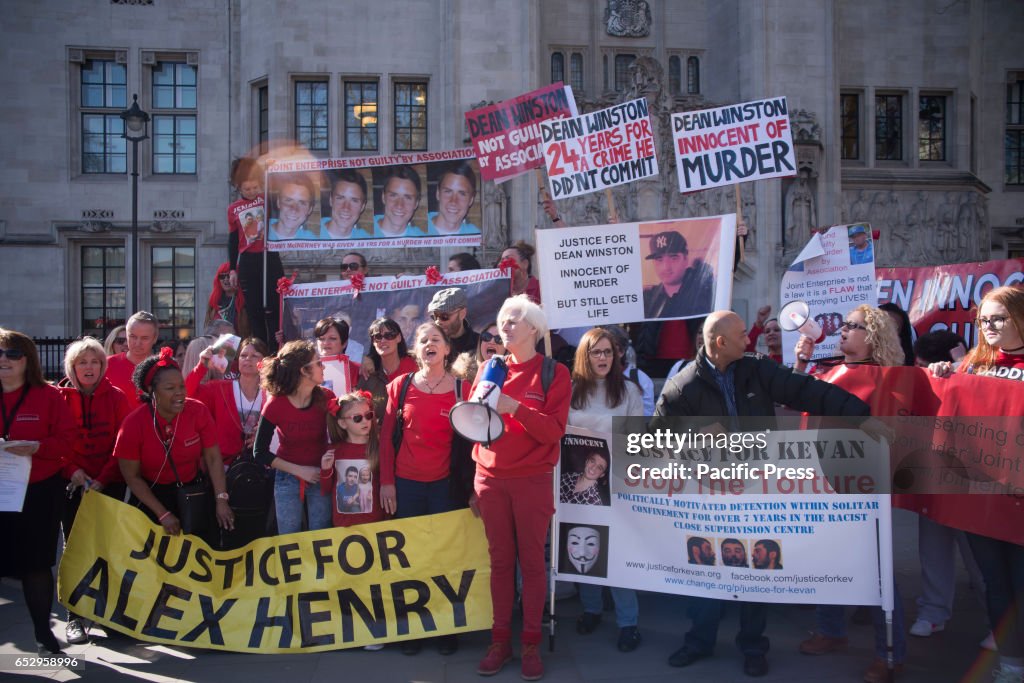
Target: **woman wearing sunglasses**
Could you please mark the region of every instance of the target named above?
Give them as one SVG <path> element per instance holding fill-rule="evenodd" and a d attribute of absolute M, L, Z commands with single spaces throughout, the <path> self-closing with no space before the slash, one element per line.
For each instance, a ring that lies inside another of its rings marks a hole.
<path fill-rule="evenodd" d="M 1024 547 L 1002 540 L 967 532 L 968 540 L 985 582 L 987 612 L 996 640 L 1000 661 L 1000 669 L 996 674 L 996 680 L 1001 683 L 1024 681 L 1024 625 L 1021 621 L 1021 610 L 1024 603 Z M 1024 288 L 1004 286 L 990 290 L 982 299 L 977 317 L 978 343 L 967 355 L 956 372 L 1007 379 L 1019 388 L 1010 391 L 1019 391 L 1024 377 Z M 954 370 L 951 362 L 939 362 L 928 366 L 936 376 L 947 376 Z"/>
<path fill-rule="evenodd" d="M 369 326 L 369 335 L 371 347 L 364 360 L 364 365 L 372 366 L 372 371 L 358 383 L 357 389 L 369 391 L 373 397 L 374 410 L 379 420 L 383 419 L 387 402 L 387 385 L 396 378 L 418 370 L 418 365 L 410 355 L 399 324 L 390 318 L 378 318 Z"/>
<path fill-rule="evenodd" d="M 104 353 L 108 356 L 124 353 L 128 351 L 126 327 L 121 325 L 112 330 L 107 336 L 103 343 Z"/>
<path fill-rule="evenodd" d="M 818 374 L 838 366 L 870 365 L 888 367 L 903 366 L 904 354 L 895 322 L 886 311 L 867 305 L 861 305 L 850 311 L 841 327 L 839 349 L 843 357 L 819 362 L 813 370 Z M 847 643 L 845 612 L 844 606 L 819 605 L 816 612 L 817 630 L 810 638 L 800 643 L 799 650 L 804 655 L 824 655 L 843 649 Z M 884 613 L 877 607 L 871 609 L 875 631 L 875 659 L 866 671 L 862 679 L 868 683 L 881 683 L 888 678 L 886 659 L 887 652 Z M 906 655 L 906 640 L 903 609 L 899 591 L 896 586 L 895 607 L 893 615 L 894 657 L 897 672 L 902 671 Z M 797 361 L 793 369 L 804 371 L 813 352 L 814 341 L 802 335 L 796 347 Z M 822 379 L 835 383 L 841 383 L 836 374 L 829 374 Z M 864 399 L 870 401 L 871 395 Z"/>
<path fill-rule="evenodd" d="M 572 375 L 572 390 L 568 425 L 608 434 L 613 431 L 613 417 L 618 416 L 644 416 L 643 397 L 639 386 L 625 378 L 612 334 L 603 328 L 593 328 L 584 334 L 576 351 Z M 596 453 L 587 459 L 582 472 L 563 472 L 560 484 L 560 501 L 568 503 L 608 505 L 608 459 Z M 619 635 L 617 645 L 620 652 L 632 652 L 642 639 L 638 630 L 638 602 L 636 590 L 613 587 L 611 593 L 614 600 Z M 576 628 L 580 635 L 591 634 L 601 621 L 603 606 L 601 586 L 580 583 L 578 588 L 584 611 L 577 621 Z"/>
<path fill-rule="evenodd" d="M 107 359 L 103 348 L 97 340 L 89 336 L 71 344 L 66 351 L 64 362 L 65 378 L 58 387 L 72 414 L 77 430 L 72 449 L 66 454 L 63 473 L 68 493 L 62 521 L 65 540 L 69 537 L 85 489 L 104 490 L 110 495 L 119 499 L 123 498 L 124 486 L 117 461 L 112 456 L 117 434 L 122 423 L 132 409 L 125 395 L 105 378 Z M 87 642 L 87 635 L 81 619 L 69 612 L 66 633 L 67 643 L 74 644 Z"/>
<path fill-rule="evenodd" d="M 497 323 L 493 322 L 485 327 L 479 336 L 475 351 L 460 354 L 452 364 L 452 373 L 472 384 L 475 380 L 479 367 L 488 360 L 495 355 L 502 356 L 506 354 L 506 349 L 501 338 Z"/>
<path fill-rule="evenodd" d="M 209 327 L 215 320 L 224 320 L 232 324 L 236 332 L 241 338 L 249 337 L 249 327 L 244 296 L 237 283 L 232 281 L 230 264 L 224 262 L 218 269 L 213 282 L 205 318 L 205 327 Z"/>
<path fill-rule="evenodd" d="M 276 355 L 264 359 L 261 372 L 263 386 L 269 397 L 262 409 L 254 446 L 254 456 L 258 462 L 276 469 L 274 496 L 279 534 L 295 533 L 301 531 L 303 515 L 308 514 L 308 530 L 331 528 L 331 496 L 322 492 L 319 483 L 321 472 L 321 459 L 327 448 L 326 417 L 329 405 L 336 398 L 332 392 L 320 386 L 323 382 L 323 365 L 313 343 L 305 340 L 286 343 Z M 276 453 L 269 450 L 275 433 L 279 441 Z"/>
<path fill-rule="evenodd" d="M 861 305 L 851 311 L 841 326 L 839 350 L 842 356 L 821 361 L 811 370 L 815 372 L 825 370 L 840 363 L 848 365 L 861 364 L 870 364 L 888 367 L 903 365 L 904 357 L 897 332 L 890 316 L 882 310 L 866 305 Z M 806 371 L 816 343 L 806 336 L 801 336 L 795 350 L 797 358 L 794 369 L 801 372 Z"/>
<path fill-rule="evenodd" d="M 71 450 L 75 436 L 75 427 L 71 413 L 58 390 L 45 382 L 36 348 L 31 338 L 17 332 L 0 328 L 0 437 L 15 444 L 5 447 L 5 452 L 18 456 L 32 456 L 27 490 L 21 512 L 0 512 L 0 576 L 18 577 L 21 581 L 26 604 L 40 648 L 54 654 L 61 653 L 60 645 L 50 629 L 49 620 L 54 591 L 52 568 L 55 563 L 65 484 L 61 475 L 62 459 Z"/>
<path fill-rule="evenodd" d="M 454 405 L 468 397 L 469 383 L 462 383 L 462 393 L 458 394 L 456 378 L 449 372 L 451 343 L 445 331 L 436 323 L 423 323 L 416 330 L 414 352 L 419 369 L 411 375 L 403 375 L 390 382 L 387 388 L 388 401 L 382 427 L 385 437 L 380 446 L 381 499 L 384 510 L 399 519 L 446 512 L 454 509 L 451 497 L 451 457 L 454 434 L 448 415 Z M 438 643 L 441 654 L 453 654 L 459 646 L 454 635 L 440 637 Z M 416 654 L 421 648 L 421 641 L 404 641 L 403 654 Z M 391 436 L 400 428 L 400 438 Z"/>

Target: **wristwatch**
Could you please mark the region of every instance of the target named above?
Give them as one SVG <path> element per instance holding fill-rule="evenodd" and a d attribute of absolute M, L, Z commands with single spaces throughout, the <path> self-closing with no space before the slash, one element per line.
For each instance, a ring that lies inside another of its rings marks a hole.
<path fill-rule="evenodd" d="M 229 495 L 227 492 L 224 492 L 216 494 L 216 499 L 221 500 L 228 501 L 229 499 Z"/>

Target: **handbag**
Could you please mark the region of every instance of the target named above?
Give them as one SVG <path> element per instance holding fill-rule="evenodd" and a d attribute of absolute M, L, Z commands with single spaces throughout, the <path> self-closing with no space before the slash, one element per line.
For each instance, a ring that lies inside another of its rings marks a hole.
<path fill-rule="evenodd" d="M 209 532 L 214 513 L 212 489 L 209 481 L 200 471 L 192 482 L 186 484 L 182 482 L 171 454 L 173 437 L 168 441 L 161 440 L 165 453 L 165 459 L 170 465 L 176 481 L 176 496 L 178 511 L 178 517 L 182 531 L 186 534 L 204 536 Z"/>

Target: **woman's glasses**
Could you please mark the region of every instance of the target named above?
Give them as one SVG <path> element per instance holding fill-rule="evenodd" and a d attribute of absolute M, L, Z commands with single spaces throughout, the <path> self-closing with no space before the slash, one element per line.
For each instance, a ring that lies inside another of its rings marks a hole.
<path fill-rule="evenodd" d="M 839 326 L 841 330 L 849 331 L 856 330 L 862 330 L 866 331 L 867 327 L 861 324 L 856 323 L 851 321 L 846 321 Z"/>
<path fill-rule="evenodd" d="M 612 357 L 614 353 L 612 349 L 608 348 L 609 349 L 593 349 L 589 351 L 589 356 L 596 359 L 601 358 L 608 358 Z"/>
<path fill-rule="evenodd" d="M 0 349 L 0 358 L 6 356 L 9 360 L 16 361 L 21 359 L 25 357 L 25 352 L 21 350 L 17 349 Z"/>
<path fill-rule="evenodd" d="M 371 335 L 371 341 L 378 342 L 384 340 L 391 341 L 399 337 L 399 333 L 389 330 L 378 332 Z"/>
<path fill-rule="evenodd" d="M 113 343 L 118 344 L 126 344 L 128 340 L 124 337 L 116 337 L 113 341 Z"/>
<path fill-rule="evenodd" d="M 488 343 L 493 342 L 499 345 L 503 345 L 503 341 L 500 334 L 494 334 L 485 331 L 480 334 L 480 338 L 482 342 Z"/>
<path fill-rule="evenodd" d="M 359 414 L 348 416 L 347 415 L 346 419 L 350 419 L 356 424 L 360 424 L 363 420 L 371 421 L 375 418 L 375 414 L 371 411 L 363 414 Z"/>
<path fill-rule="evenodd" d="M 1001 331 L 1009 317 L 1004 316 L 992 316 L 990 317 L 979 317 L 976 321 L 979 327 L 991 329 L 995 331 Z"/>
<path fill-rule="evenodd" d="M 362 268 L 362 264 L 358 262 L 352 262 L 348 263 L 342 263 L 339 270 L 343 271 L 347 270 L 355 272 Z"/>

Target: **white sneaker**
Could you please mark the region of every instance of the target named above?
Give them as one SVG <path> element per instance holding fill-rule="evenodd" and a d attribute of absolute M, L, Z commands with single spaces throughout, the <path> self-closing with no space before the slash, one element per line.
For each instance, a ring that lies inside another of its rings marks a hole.
<path fill-rule="evenodd" d="M 982 648 L 994 652 L 998 650 L 996 642 L 995 642 L 993 633 L 990 631 L 985 638 L 981 641 L 980 646 Z"/>
<path fill-rule="evenodd" d="M 909 630 L 910 634 L 917 637 L 928 637 L 933 634 L 943 631 L 945 627 L 944 623 L 938 625 L 923 619 L 917 619 Z"/>

